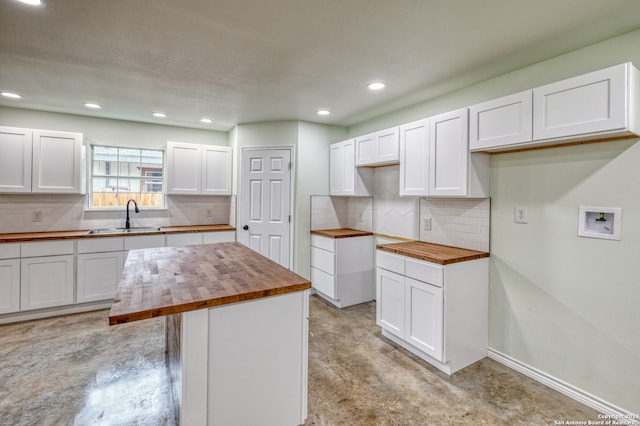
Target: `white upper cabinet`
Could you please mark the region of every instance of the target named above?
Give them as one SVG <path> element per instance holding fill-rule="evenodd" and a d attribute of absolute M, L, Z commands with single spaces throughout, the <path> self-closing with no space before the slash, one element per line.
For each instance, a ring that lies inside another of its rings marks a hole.
<path fill-rule="evenodd" d="M 399 130 L 400 144 L 400 188 L 399 192 L 400 196 L 429 196 L 429 119 L 420 120 L 400 126 Z"/>
<path fill-rule="evenodd" d="M 637 124 L 633 106 L 638 97 L 638 70 L 633 67 L 631 63 L 625 63 L 533 89 L 533 136 L 535 140 L 552 139 L 561 139 L 582 140 L 587 135 L 593 138 L 599 135 L 614 137 L 638 132 Z"/>
<path fill-rule="evenodd" d="M 202 146 L 202 193 L 209 195 L 230 195 L 232 190 L 232 149 L 228 147 L 210 146 Z"/>
<path fill-rule="evenodd" d="M 85 193 L 84 175 L 83 139 L 81 134 L 76 133 L 33 130 L 33 157 L 32 180 L 32 193 Z"/>
<path fill-rule="evenodd" d="M 374 166 L 399 163 L 399 137 L 398 126 L 392 128 L 383 130 L 355 138 L 356 152 L 356 157 L 355 166 Z"/>
<path fill-rule="evenodd" d="M 32 152 L 32 131 L 28 129 L 8 127 L 0 127 L 0 192 L 31 192 L 31 174 Z"/>
<path fill-rule="evenodd" d="M 355 153 L 356 151 L 354 138 L 330 145 L 330 177 L 329 181 L 330 185 L 330 195 L 335 196 L 367 196 L 371 195 L 370 187 L 372 183 L 373 175 L 372 170 L 364 169 L 357 169 L 355 165 Z"/>
<path fill-rule="evenodd" d="M 472 151 L 485 149 L 500 146 L 532 141 L 532 102 L 533 92 L 530 90 L 485 102 L 470 107 L 469 138 L 469 146 Z"/>
<path fill-rule="evenodd" d="M 231 195 L 232 148 L 226 147 L 210 146 L 177 142 L 167 142 L 167 162 L 166 166 L 167 184 L 167 194 L 217 195 Z"/>
<path fill-rule="evenodd" d="M 464 108 L 429 118 L 429 197 L 471 197 L 484 198 L 489 197 L 489 168 L 490 160 L 488 154 L 470 153 L 468 146 L 468 109 Z"/>
<path fill-rule="evenodd" d="M 0 192 L 29 193 L 85 193 L 83 135 L 78 133 L 26 129 L 6 127 L 0 127 Z"/>

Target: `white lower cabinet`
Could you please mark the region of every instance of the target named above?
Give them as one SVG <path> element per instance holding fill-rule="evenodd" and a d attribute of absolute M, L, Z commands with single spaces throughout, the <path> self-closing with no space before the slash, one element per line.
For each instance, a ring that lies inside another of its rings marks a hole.
<path fill-rule="evenodd" d="M 77 257 L 77 303 L 82 303 L 109 299 L 113 298 L 121 275 L 123 270 L 124 256 L 124 251 L 117 252 L 96 253 L 80 254 Z"/>
<path fill-rule="evenodd" d="M 216 243 L 225 242 L 231 242 L 235 241 L 235 231 L 222 231 L 218 232 L 206 232 L 202 233 L 198 232 L 177 234 L 167 234 L 166 246 L 170 247 L 191 245 Z"/>
<path fill-rule="evenodd" d="M 374 293 L 373 286 L 373 241 L 372 236 L 363 236 L 343 238 L 331 238 L 318 235 L 311 235 L 311 276 L 312 286 L 321 297 L 340 308 L 373 300 Z"/>
<path fill-rule="evenodd" d="M 22 311 L 74 304 L 74 255 L 64 255 L 27 258 L 21 259 L 21 307 Z"/>
<path fill-rule="evenodd" d="M 0 261 L 0 314 L 16 312 L 20 311 L 20 259 L 4 259 Z"/>
<path fill-rule="evenodd" d="M 377 250 L 376 295 L 377 309 L 376 322 L 382 329 L 382 335 L 428 362 L 447 374 L 451 374 L 487 356 L 488 332 L 488 262 L 486 258 L 444 265 L 437 264 Z"/>

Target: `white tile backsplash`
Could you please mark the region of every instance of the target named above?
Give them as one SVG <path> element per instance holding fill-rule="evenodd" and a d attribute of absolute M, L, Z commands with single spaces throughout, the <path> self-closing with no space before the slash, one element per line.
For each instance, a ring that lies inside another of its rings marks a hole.
<path fill-rule="evenodd" d="M 421 198 L 420 203 L 420 240 L 428 242 L 484 251 L 489 251 L 490 225 L 490 199 L 431 199 Z M 431 231 L 424 229 L 425 218 L 431 218 Z"/>
<path fill-rule="evenodd" d="M 311 196 L 311 230 L 348 228 L 372 232 L 372 207 L 373 203 L 371 197 L 341 197 L 319 196 Z"/>
<path fill-rule="evenodd" d="M 393 236 L 412 239 L 419 239 L 419 199 L 415 197 L 399 197 L 399 166 L 390 166 L 386 167 L 376 168 L 374 172 L 375 182 L 373 205 L 373 232 Z"/>
<path fill-rule="evenodd" d="M 125 216 L 125 208 L 115 211 L 94 211 L 86 210 L 86 195 L 0 194 L 0 233 L 25 232 L 38 232 L 103 228 L 124 226 Z M 171 226 L 201 224 L 228 224 L 231 208 L 231 196 L 167 196 L 167 210 L 143 210 L 137 215 L 130 210 L 131 226 Z M 36 211 L 42 211 L 42 222 L 33 222 L 33 216 Z M 210 208 L 212 216 L 207 218 L 207 212 Z"/>

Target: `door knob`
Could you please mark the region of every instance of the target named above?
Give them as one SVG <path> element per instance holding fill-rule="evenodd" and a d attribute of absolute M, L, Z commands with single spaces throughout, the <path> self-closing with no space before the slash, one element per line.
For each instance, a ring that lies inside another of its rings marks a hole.
<path fill-rule="evenodd" d="M 243 228 L 243 230 L 248 230 L 249 228 L 249 226 L 248 225 L 244 225 Z"/>

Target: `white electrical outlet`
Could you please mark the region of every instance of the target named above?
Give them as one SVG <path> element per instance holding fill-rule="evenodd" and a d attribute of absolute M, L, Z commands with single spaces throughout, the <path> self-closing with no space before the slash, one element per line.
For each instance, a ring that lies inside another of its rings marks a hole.
<path fill-rule="evenodd" d="M 206 217 L 211 217 L 213 216 L 212 209 L 207 209 L 206 212 Z"/>
<path fill-rule="evenodd" d="M 33 216 L 32 221 L 35 222 L 42 222 L 43 218 L 43 212 L 38 210 L 39 211 L 33 211 Z"/>
<path fill-rule="evenodd" d="M 525 206 L 516 206 L 514 209 L 514 222 L 516 223 L 520 223 L 524 224 L 528 223 L 528 208 Z"/>
<path fill-rule="evenodd" d="M 423 227 L 424 230 L 429 231 L 431 230 L 431 218 L 427 217 L 429 218 L 424 218 L 424 222 Z"/>

